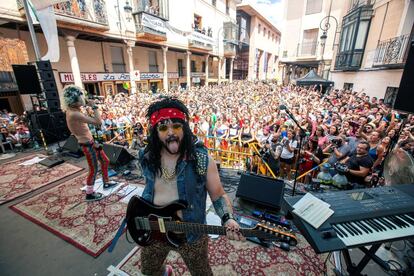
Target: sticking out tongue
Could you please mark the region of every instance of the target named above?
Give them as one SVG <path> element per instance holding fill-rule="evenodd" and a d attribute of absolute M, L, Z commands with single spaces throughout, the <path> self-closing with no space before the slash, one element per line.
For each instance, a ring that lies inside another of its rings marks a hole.
<path fill-rule="evenodd" d="M 170 153 L 177 153 L 179 149 L 179 145 L 177 141 L 173 140 L 175 141 L 171 141 L 167 143 L 167 147 Z"/>

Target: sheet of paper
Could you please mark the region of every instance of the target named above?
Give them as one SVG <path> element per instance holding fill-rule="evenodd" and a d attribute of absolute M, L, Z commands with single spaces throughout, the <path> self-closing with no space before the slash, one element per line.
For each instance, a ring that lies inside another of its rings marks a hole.
<path fill-rule="evenodd" d="M 221 221 L 220 217 L 216 215 L 216 214 L 212 212 L 208 212 L 206 218 L 206 220 L 208 225 L 212 225 L 221 226 Z M 208 235 L 212 238 L 218 238 L 219 236 L 220 235 L 210 234 Z"/>
<path fill-rule="evenodd" d="M 317 229 L 334 213 L 329 204 L 319 199 L 312 195 L 313 194 L 308 193 L 292 207 L 294 207 L 293 213 L 297 214 L 297 215 Z"/>
<path fill-rule="evenodd" d="M 206 205 L 206 211 L 208 211 L 208 210 L 211 206 L 212 205 L 212 201 L 209 195 L 210 194 L 207 194 Z"/>
<path fill-rule="evenodd" d="M 138 185 L 127 185 L 122 189 L 118 191 L 118 194 L 122 196 L 124 196 L 121 200 L 121 202 L 128 204 L 129 201 L 134 195 L 141 196 L 144 190 L 144 186 Z"/>
<path fill-rule="evenodd" d="M 32 165 L 38 163 L 43 160 L 47 158 L 48 157 L 35 157 L 31 159 L 24 162 L 18 165 L 23 166 L 27 166 Z"/>

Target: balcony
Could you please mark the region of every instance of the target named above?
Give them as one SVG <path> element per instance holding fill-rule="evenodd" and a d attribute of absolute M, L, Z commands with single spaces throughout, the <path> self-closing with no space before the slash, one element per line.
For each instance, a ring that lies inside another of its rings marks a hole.
<path fill-rule="evenodd" d="M 311 41 L 313 42 L 309 42 L 299 43 L 297 46 L 297 51 L 296 56 L 301 58 L 312 57 L 316 57 L 316 51 L 318 43 L 317 41 Z"/>
<path fill-rule="evenodd" d="M 136 3 L 136 9 L 135 13 L 139 13 L 144 12 L 155 17 L 157 17 L 163 20 L 164 21 L 168 21 L 169 19 L 169 0 L 137 0 Z"/>
<path fill-rule="evenodd" d="M 167 41 L 167 34 L 166 36 L 167 30 L 165 20 L 159 17 L 157 17 L 151 14 L 146 12 L 141 11 L 139 12 L 134 12 L 133 17 L 135 22 L 136 30 L 136 34 L 137 38 L 147 39 L 153 41 Z"/>
<path fill-rule="evenodd" d="M 58 22 L 58 26 L 67 25 L 71 26 L 75 25 L 96 29 L 109 30 L 107 11 L 106 4 L 105 0 L 72 0 L 53 5 L 54 11 Z M 22 0 L 17 0 L 18 7 L 21 12 L 24 11 L 23 7 Z"/>
<path fill-rule="evenodd" d="M 208 36 L 203 34 L 196 31 L 193 31 L 189 37 L 188 42 L 190 50 L 200 51 L 203 52 L 207 53 L 213 50 L 213 46 L 215 43 L 214 39 Z"/>
<path fill-rule="evenodd" d="M 376 0 L 352 0 L 350 1 L 350 5 L 348 11 L 348 12 L 352 12 L 351 11 L 364 6 L 370 6 L 374 5 L 374 4 Z"/>
<path fill-rule="evenodd" d="M 230 43 L 225 43 L 224 46 L 224 56 L 227 57 L 235 57 L 236 55 L 236 49 L 237 45 Z"/>
<path fill-rule="evenodd" d="M 409 47 L 410 35 L 406 34 L 401 36 L 396 37 L 386 40 L 379 42 L 374 55 L 373 67 L 380 67 L 399 68 L 403 68 L 405 64 Z"/>

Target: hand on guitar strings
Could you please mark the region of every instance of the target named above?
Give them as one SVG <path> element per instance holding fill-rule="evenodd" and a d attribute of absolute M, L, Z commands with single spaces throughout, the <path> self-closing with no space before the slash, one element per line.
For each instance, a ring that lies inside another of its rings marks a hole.
<path fill-rule="evenodd" d="M 240 231 L 240 227 L 238 223 L 233 219 L 229 219 L 225 224 L 224 226 L 226 227 L 226 235 L 230 240 L 234 240 L 245 241 L 246 239 L 242 234 Z"/>

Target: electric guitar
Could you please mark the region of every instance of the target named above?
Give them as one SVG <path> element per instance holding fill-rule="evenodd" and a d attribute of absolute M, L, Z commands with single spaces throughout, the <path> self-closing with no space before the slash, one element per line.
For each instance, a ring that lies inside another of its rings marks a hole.
<path fill-rule="evenodd" d="M 185 233 L 226 235 L 226 228 L 222 226 L 207 225 L 203 224 L 182 222 L 177 215 L 177 211 L 182 210 L 187 208 L 187 203 L 183 201 L 178 200 L 164 206 L 156 206 L 140 197 L 133 195 L 128 204 L 126 218 L 128 231 L 135 242 L 141 246 L 147 246 L 154 240 L 162 240 L 167 241 L 174 246 L 178 247 L 186 241 Z M 243 236 L 248 237 L 255 237 L 265 240 L 272 240 L 286 242 L 292 246 L 297 245 L 297 239 L 294 233 L 290 230 L 284 227 L 263 221 L 262 223 L 258 223 L 254 228 L 241 228 L 240 231 Z"/>

